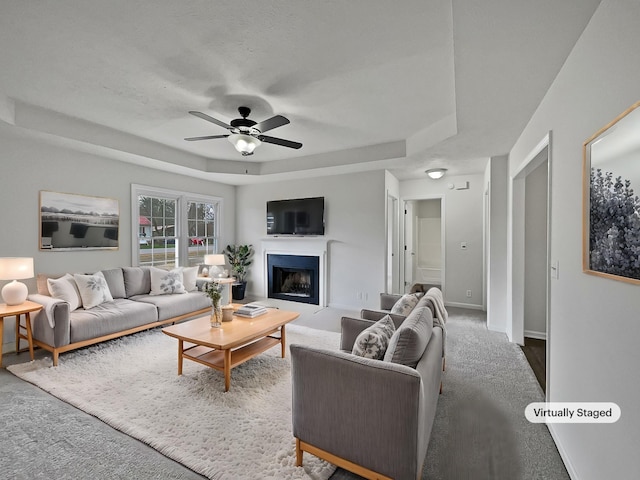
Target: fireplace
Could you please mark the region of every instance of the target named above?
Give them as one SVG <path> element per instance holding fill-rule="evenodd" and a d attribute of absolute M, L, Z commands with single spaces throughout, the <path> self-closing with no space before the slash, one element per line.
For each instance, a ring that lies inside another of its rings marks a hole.
<path fill-rule="evenodd" d="M 320 305 L 320 258 L 317 256 L 301 255 L 267 254 L 268 297 L 296 302 Z"/>

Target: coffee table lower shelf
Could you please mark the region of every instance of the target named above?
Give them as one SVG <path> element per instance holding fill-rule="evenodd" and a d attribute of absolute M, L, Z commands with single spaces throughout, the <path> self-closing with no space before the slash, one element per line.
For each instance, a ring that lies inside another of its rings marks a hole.
<path fill-rule="evenodd" d="M 265 351 L 273 347 L 282 343 L 282 338 L 268 336 L 254 342 L 240 347 L 234 350 L 230 349 L 221 350 L 215 349 L 200 345 L 195 345 L 183 349 L 180 353 L 178 374 L 182 374 L 182 359 L 187 359 L 215 369 L 224 372 L 225 382 L 225 391 L 228 391 L 230 386 L 230 370 Z"/>

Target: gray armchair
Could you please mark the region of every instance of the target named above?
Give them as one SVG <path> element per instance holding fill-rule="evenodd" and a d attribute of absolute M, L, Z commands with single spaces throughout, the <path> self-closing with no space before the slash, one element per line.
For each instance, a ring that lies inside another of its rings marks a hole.
<path fill-rule="evenodd" d="M 302 465 L 304 451 L 366 478 L 377 479 L 415 480 L 420 477 L 436 409 L 441 379 L 442 329 L 435 327 L 415 368 L 401 364 L 363 358 L 350 353 L 357 334 L 373 323 L 366 320 L 343 317 L 341 351 L 333 351 L 299 345 L 291 345 L 293 397 L 292 415 L 298 465 Z M 421 309 L 413 316 L 424 315 L 423 321 L 432 322 L 430 309 Z"/>

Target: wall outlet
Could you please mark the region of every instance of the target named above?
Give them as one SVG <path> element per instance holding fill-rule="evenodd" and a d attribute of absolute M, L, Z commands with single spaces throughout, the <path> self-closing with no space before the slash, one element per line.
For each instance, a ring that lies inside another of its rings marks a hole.
<path fill-rule="evenodd" d="M 466 297 L 471 298 L 472 296 L 472 292 L 471 290 L 467 290 L 466 293 Z"/>

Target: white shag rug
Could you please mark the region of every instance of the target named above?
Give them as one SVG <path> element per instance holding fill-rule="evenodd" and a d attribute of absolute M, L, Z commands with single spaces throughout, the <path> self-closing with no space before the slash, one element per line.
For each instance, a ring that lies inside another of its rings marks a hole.
<path fill-rule="evenodd" d="M 308 454 L 304 456 L 304 468 L 296 467 L 291 415 L 291 373 L 290 355 L 283 359 L 277 346 L 231 370 L 231 391 L 224 393 L 223 373 L 188 360 L 184 360 L 182 377 L 177 375 L 177 341 L 156 329 L 111 341 L 62 355 L 58 367 L 53 367 L 50 358 L 7 367 L 12 373 L 105 422 L 115 428 L 146 443 L 166 456 L 211 479 L 221 480 L 254 479 L 292 480 L 301 479 L 325 480 L 330 477 L 336 467 Z M 339 345 L 339 334 L 295 325 L 287 325 L 287 344 L 297 343 L 337 349 Z"/>

